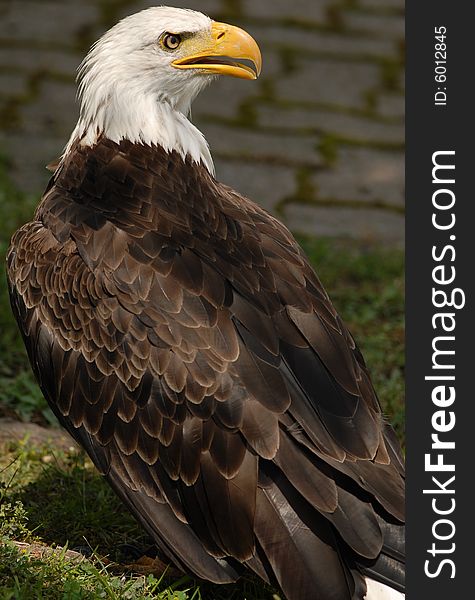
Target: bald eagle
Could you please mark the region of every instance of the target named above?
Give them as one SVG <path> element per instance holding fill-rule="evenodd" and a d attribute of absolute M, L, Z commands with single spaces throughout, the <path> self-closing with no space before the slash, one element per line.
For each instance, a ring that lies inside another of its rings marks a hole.
<path fill-rule="evenodd" d="M 193 11 L 158 6 L 123 19 L 94 45 L 79 70 L 80 118 L 32 221 L 14 233 L 7 260 L 11 302 L 36 378 L 58 420 L 85 449 L 100 472 L 173 564 L 198 578 L 221 584 L 236 581 L 247 569 L 280 588 L 289 600 L 374 600 L 403 597 L 404 466 L 396 436 L 384 418 L 362 356 L 299 245 L 283 225 L 256 204 L 214 179 L 212 159 L 204 137 L 187 118 L 194 97 L 219 74 L 255 80 L 262 66 L 258 44 L 242 30 Z"/>

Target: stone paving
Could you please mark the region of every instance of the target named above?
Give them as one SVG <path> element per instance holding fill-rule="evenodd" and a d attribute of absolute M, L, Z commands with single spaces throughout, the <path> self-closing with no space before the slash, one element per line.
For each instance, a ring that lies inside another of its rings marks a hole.
<path fill-rule="evenodd" d="M 253 34 L 263 51 L 264 71 L 258 83 L 224 78 L 211 87 L 194 103 L 193 120 L 209 140 L 215 159 L 218 177 L 280 216 L 295 231 L 323 236 L 340 236 L 401 246 L 404 240 L 404 1 L 396 0 L 167 0 L 167 4 L 202 10 L 214 18 L 239 24 Z M 137 0 L 0 0 L 0 152 L 10 160 L 12 176 L 24 190 L 39 194 L 47 183 L 48 173 L 43 166 L 60 154 L 77 118 L 74 77 L 77 66 L 90 44 L 118 19 L 155 3 Z"/>

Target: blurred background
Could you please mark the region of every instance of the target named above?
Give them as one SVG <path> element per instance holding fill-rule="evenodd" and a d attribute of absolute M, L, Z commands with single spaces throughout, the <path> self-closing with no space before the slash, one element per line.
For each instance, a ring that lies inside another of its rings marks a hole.
<path fill-rule="evenodd" d="M 223 78 L 200 96 L 194 107 L 193 120 L 206 135 L 216 161 L 217 177 L 282 217 L 293 230 L 320 236 L 342 236 L 402 245 L 403 235 L 404 141 L 403 0 L 167 0 L 172 5 L 197 9 L 219 20 L 229 20 L 242 26 L 254 36 L 263 50 L 264 64 L 262 77 L 257 83 Z M 77 119 L 74 76 L 77 67 L 92 42 L 122 17 L 150 6 L 155 2 L 126 0 L 0 0 L 0 150 L 6 155 L 14 181 L 23 190 L 40 194 L 49 178 L 44 166 L 60 154 Z"/>
<path fill-rule="evenodd" d="M 164 0 L 165 4 L 199 10 L 218 20 L 240 25 L 255 37 L 264 55 L 263 76 L 256 82 L 222 78 L 200 96 L 193 109 L 193 120 L 208 139 L 216 164 L 217 178 L 244 193 L 283 220 L 298 237 L 337 308 L 363 351 L 384 410 L 404 443 L 404 0 Z M 18 331 L 11 316 L 3 264 L 11 233 L 30 218 L 50 175 L 45 166 L 59 156 L 77 120 L 75 71 L 91 44 L 121 18 L 155 4 L 141 0 L 0 0 L 0 538 L 6 527 L 9 539 L 30 541 L 33 531 L 46 543 L 68 543 L 70 548 L 86 542 L 104 557 L 119 540 L 137 540 L 141 535 L 119 507 L 114 497 L 77 454 L 58 464 L 44 448 L 54 439 L 54 450 L 69 448 L 71 442 L 50 426 L 56 423 L 32 377 Z M 0 597 L 34 598 L 35 590 L 43 590 L 46 569 L 50 581 L 58 581 L 58 596 L 49 587 L 47 598 L 63 598 L 64 581 L 61 567 L 51 574 L 42 563 L 39 575 L 26 580 L 22 571 L 2 579 L 2 574 L 19 564 L 14 555 L 3 559 L 0 543 L 0 561 L 9 566 L 0 575 Z M 248 588 L 240 594 L 212 591 L 198 598 L 271 598 L 273 594 Z M 69 585 L 96 592 L 97 576 L 80 580 L 74 572 Z M 150 598 L 145 593 L 122 596 L 116 598 Z M 196 598 L 185 591 L 179 598 Z M 104 499 L 98 507 L 96 495 Z"/>

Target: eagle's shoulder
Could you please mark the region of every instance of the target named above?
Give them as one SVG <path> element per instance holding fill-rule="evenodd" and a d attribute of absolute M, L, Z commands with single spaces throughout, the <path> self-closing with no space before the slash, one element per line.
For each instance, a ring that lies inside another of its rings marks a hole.
<path fill-rule="evenodd" d="M 64 163 L 44 197 L 33 222 L 16 233 L 8 258 L 12 304 L 42 389 L 62 423 L 81 442 L 120 495 L 157 538 L 181 530 L 183 540 L 195 548 L 192 570 L 213 580 L 228 580 L 236 575 L 225 556 L 255 561 L 256 535 L 262 545 L 270 541 L 258 525 L 281 495 L 311 504 L 325 532 L 331 523 L 356 554 L 373 560 L 381 550 L 382 536 L 377 514 L 382 509 L 402 520 L 403 484 L 397 447 L 383 422 L 380 406 L 357 348 L 296 241 L 284 226 L 256 205 L 214 180 L 207 172 L 172 155 L 160 155 L 125 144 L 106 146 L 97 153 L 80 149 Z M 189 550 L 167 548 L 179 564 L 190 559 Z"/>

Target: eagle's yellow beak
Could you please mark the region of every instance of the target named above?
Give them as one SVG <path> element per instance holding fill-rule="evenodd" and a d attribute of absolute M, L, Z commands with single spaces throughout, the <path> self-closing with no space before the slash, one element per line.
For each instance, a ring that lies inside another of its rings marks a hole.
<path fill-rule="evenodd" d="M 245 79 L 254 80 L 260 75 L 262 64 L 261 52 L 255 40 L 245 31 L 234 26 L 213 21 L 211 31 L 211 42 L 207 39 L 204 47 L 197 52 L 185 57 L 173 61 L 173 66 L 179 69 L 201 69 L 207 73 L 227 75 Z M 240 61 L 249 61 L 252 66 L 245 64 Z"/>

